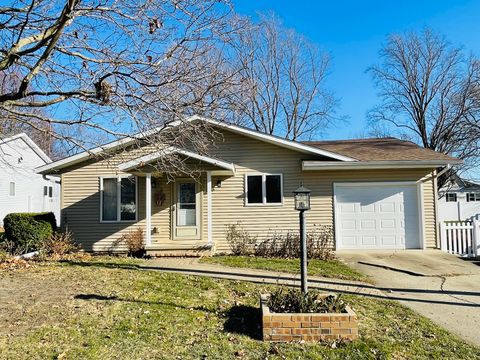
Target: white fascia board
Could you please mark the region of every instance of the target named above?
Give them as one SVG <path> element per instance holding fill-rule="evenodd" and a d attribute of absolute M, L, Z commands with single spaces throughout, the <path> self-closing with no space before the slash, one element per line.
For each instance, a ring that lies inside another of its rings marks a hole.
<path fill-rule="evenodd" d="M 159 127 L 151 130 L 143 132 L 130 136 L 117 140 L 95 148 L 88 150 L 82 152 L 68 157 L 37 168 L 36 169 L 37 173 L 46 173 L 58 170 L 64 167 L 73 165 L 81 162 L 89 158 L 99 154 L 106 151 L 113 150 L 118 148 L 125 147 L 133 143 L 138 140 L 155 133 L 159 131 Z"/>
<path fill-rule="evenodd" d="M 201 121 L 245 135 L 254 138 L 286 148 L 306 153 L 324 156 L 343 161 L 358 161 L 352 158 L 293 141 L 266 134 L 253 130 L 224 122 L 194 115 L 184 120 L 179 120 L 173 121 L 161 127 L 157 127 L 153 129 L 120 139 L 109 143 L 51 163 L 37 168 L 37 173 L 46 173 L 58 170 L 64 167 L 76 164 L 105 151 L 114 150 L 120 147 L 124 147 L 129 145 L 135 141 L 168 128 L 172 128 L 182 124 L 194 121 Z"/>
<path fill-rule="evenodd" d="M 24 140 L 29 147 L 47 164 L 52 162 L 52 161 L 48 155 L 25 133 L 21 133 L 16 135 L 3 139 L 0 140 L 0 144 L 5 144 L 11 141 L 13 141 L 17 139 L 21 139 Z"/>
<path fill-rule="evenodd" d="M 350 161 L 354 162 L 358 160 L 345 156 L 318 148 L 282 138 L 246 128 L 224 122 L 198 116 L 193 116 L 189 121 L 197 120 L 201 120 L 216 126 L 253 138 L 261 140 L 268 143 L 275 144 L 275 145 L 309 154 L 319 155 L 342 161 Z"/>
<path fill-rule="evenodd" d="M 323 170 L 337 170 L 360 169 L 383 169 L 406 168 L 426 168 L 433 167 L 433 168 L 451 165 L 461 164 L 462 160 L 410 160 L 404 161 L 368 161 L 346 162 L 315 161 L 302 161 L 302 171 Z"/>
<path fill-rule="evenodd" d="M 121 164 L 117 168 L 122 171 L 127 171 L 136 167 L 142 164 L 147 164 L 169 154 L 174 153 L 180 154 L 192 158 L 197 159 L 204 162 L 217 166 L 235 173 L 235 168 L 234 164 L 226 162 L 225 161 L 206 156 L 195 153 L 188 150 L 185 150 L 173 147 L 170 147 L 165 149 L 154 152 L 129 161 Z"/>

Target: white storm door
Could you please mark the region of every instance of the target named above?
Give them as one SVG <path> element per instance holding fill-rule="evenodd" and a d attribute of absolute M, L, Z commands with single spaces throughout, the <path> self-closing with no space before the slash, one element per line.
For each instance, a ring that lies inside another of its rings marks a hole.
<path fill-rule="evenodd" d="M 175 227 L 174 232 L 176 238 L 198 238 L 200 234 L 200 196 L 197 188 L 198 186 L 196 182 L 192 181 L 180 181 L 176 183 Z"/>

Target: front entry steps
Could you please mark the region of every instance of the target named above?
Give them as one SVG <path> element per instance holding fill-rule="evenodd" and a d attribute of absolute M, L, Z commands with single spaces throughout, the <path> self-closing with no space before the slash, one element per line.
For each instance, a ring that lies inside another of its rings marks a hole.
<path fill-rule="evenodd" d="M 213 245 L 208 245 L 204 244 L 200 245 L 167 245 L 153 244 L 145 248 L 147 256 L 160 257 L 196 257 L 209 256 L 213 255 L 214 251 Z"/>

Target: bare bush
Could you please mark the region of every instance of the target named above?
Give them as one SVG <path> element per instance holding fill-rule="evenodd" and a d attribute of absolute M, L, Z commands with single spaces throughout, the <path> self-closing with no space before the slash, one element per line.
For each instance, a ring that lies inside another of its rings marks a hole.
<path fill-rule="evenodd" d="M 300 237 L 298 232 L 289 231 L 283 234 L 281 233 L 275 233 L 267 239 L 259 243 L 255 248 L 254 254 L 257 256 L 276 258 L 300 258 Z M 307 256 L 312 259 L 333 260 L 335 256 L 331 245 L 333 241 L 333 231 L 332 226 L 320 225 L 307 232 Z"/>
<path fill-rule="evenodd" d="M 226 227 L 226 239 L 229 245 L 231 250 L 234 255 L 249 255 L 253 253 L 254 248 L 257 238 L 252 236 L 245 230 L 241 226 L 239 221 L 237 224 L 228 224 Z"/>
<path fill-rule="evenodd" d="M 128 248 L 129 256 L 139 257 L 143 256 L 145 251 L 144 242 L 144 233 L 142 229 L 138 228 L 135 230 L 127 233 L 121 236 L 120 241 L 121 243 L 125 243 Z"/>
<path fill-rule="evenodd" d="M 68 230 L 64 232 L 56 232 L 51 235 L 47 240 L 43 242 L 40 248 L 40 252 L 46 255 L 53 256 L 61 256 L 75 252 L 81 249 L 79 244 L 75 243 L 73 233 Z"/>

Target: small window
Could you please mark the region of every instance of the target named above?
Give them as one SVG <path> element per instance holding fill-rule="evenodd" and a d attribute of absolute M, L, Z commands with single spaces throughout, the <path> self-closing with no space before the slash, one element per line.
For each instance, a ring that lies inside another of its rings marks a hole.
<path fill-rule="evenodd" d="M 267 174 L 263 175 L 246 175 L 246 205 L 263 205 L 282 204 L 282 176 L 278 174 Z"/>
<path fill-rule="evenodd" d="M 247 179 L 247 202 L 250 204 L 262 204 L 263 202 L 262 180 L 262 176 L 248 176 Z"/>
<path fill-rule="evenodd" d="M 120 178 L 102 178 L 101 181 L 101 218 L 102 221 L 135 221 L 137 214 L 136 209 L 137 211 L 137 190 L 136 177 L 122 177 Z"/>
<path fill-rule="evenodd" d="M 16 194 L 16 186 L 15 182 L 10 182 L 9 187 L 9 195 L 11 196 L 15 196 Z"/>
<path fill-rule="evenodd" d="M 457 194 L 455 193 L 446 193 L 446 202 L 457 202 Z"/>
<path fill-rule="evenodd" d="M 467 202 L 469 202 L 480 201 L 480 193 L 475 193 L 471 192 L 466 194 L 466 198 Z"/>
<path fill-rule="evenodd" d="M 51 198 L 53 197 L 53 187 L 51 186 L 44 186 L 44 192 L 43 192 L 45 197 L 47 197 L 47 196 Z"/>

